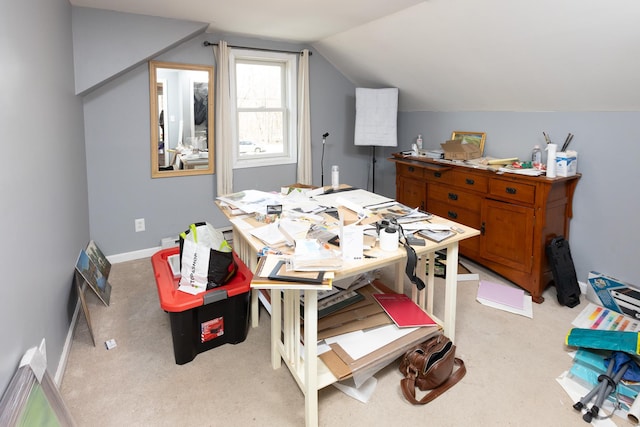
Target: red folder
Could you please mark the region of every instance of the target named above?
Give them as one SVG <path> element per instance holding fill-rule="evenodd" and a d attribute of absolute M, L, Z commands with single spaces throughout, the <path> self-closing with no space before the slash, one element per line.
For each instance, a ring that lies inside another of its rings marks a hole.
<path fill-rule="evenodd" d="M 398 327 L 410 327 L 433 326 L 438 324 L 431 318 L 416 304 L 406 295 L 402 294 L 373 294 L 373 296 Z"/>

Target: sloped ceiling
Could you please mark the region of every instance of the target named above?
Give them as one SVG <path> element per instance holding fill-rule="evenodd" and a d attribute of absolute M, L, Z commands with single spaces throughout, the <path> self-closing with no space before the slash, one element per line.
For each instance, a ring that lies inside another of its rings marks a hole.
<path fill-rule="evenodd" d="M 70 0 L 73 5 L 210 23 L 209 31 L 310 44 L 359 87 L 399 87 L 401 111 L 640 111 L 640 24 L 640 3 L 635 0 L 539 0 L 526 2 L 509 0 L 269 0 L 237 0 L 233 1 L 187 0 L 172 2 L 164 0 Z"/>

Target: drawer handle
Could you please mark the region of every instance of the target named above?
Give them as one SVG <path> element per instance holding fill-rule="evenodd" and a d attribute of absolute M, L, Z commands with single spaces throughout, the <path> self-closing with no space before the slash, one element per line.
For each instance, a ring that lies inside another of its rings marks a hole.
<path fill-rule="evenodd" d="M 466 178 L 465 180 L 466 184 L 470 185 L 474 185 L 475 182 L 474 179 Z"/>
<path fill-rule="evenodd" d="M 439 172 L 434 172 L 434 177 L 439 178 L 443 175 Z"/>
<path fill-rule="evenodd" d="M 451 200 L 458 200 L 458 195 L 455 193 L 448 193 L 448 198 Z"/>
<path fill-rule="evenodd" d="M 516 188 L 510 187 L 506 187 L 506 192 L 509 194 L 516 194 L 517 191 Z"/>
<path fill-rule="evenodd" d="M 414 172 L 415 170 L 416 169 L 412 166 L 409 166 L 408 169 L 409 172 Z"/>
<path fill-rule="evenodd" d="M 452 218 L 453 219 L 457 219 L 458 215 L 456 212 L 452 211 L 448 211 L 448 217 Z"/>

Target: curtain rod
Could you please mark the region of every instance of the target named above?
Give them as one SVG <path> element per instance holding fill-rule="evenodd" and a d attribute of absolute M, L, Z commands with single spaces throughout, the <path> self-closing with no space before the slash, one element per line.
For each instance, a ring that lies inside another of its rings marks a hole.
<path fill-rule="evenodd" d="M 261 51 L 272 52 L 291 53 L 302 54 L 302 52 L 300 51 L 294 51 L 280 50 L 274 49 L 260 48 L 248 47 L 238 46 L 228 45 L 228 47 L 233 48 L 248 49 Z M 206 47 L 211 46 L 218 46 L 218 43 L 213 43 L 208 41 L 204 41 L 203 45 Z M 309 51 L 309 56 L 311 56 L 313 52 Z"/>

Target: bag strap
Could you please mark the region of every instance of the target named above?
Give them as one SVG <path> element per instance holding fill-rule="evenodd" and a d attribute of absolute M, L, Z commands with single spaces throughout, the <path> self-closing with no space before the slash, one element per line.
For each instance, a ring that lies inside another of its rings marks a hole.
<path fill-rule="evenodd" d="M 452 387 L 462 379 L 466 373 L 466 368 L 462 359 L 455 358 L 453 363 L 459 367 L 449 376 L 449 377 L 445 382 L 436 388 L 428 392 L 422 399 L 418 401 L 415 394 L 415 377 L 402 379 L 401 381 L 401 387 L 404 397 L 410 402 L 414 404 L 425 404 L 435 399 L 446 391 Z"/>
<path fill-rule="evenodd" d="M 405 241 L 403 244 L 407 254 L 407 259 L 405 271 L 407 276 L 412 284 L 416 285 L 417 289 L 421 290 L 425 288 L 425 285 L 421 278 L 416 275 L 416 267 L 418 259 L 415 250 L 408 244 Z"/>

